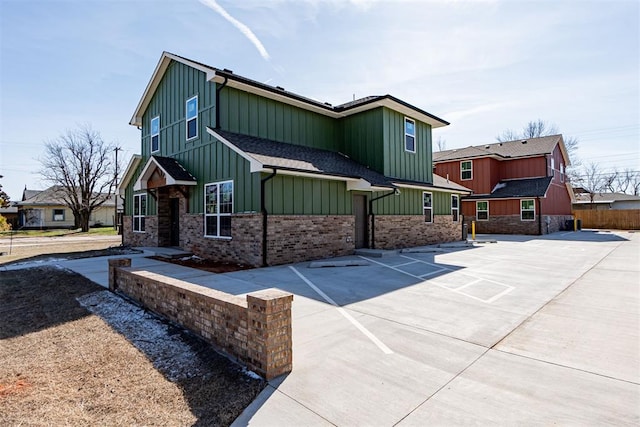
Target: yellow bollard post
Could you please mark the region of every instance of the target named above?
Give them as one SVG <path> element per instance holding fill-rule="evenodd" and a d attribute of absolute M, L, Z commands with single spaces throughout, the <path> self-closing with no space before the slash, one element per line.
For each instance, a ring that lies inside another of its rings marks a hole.
<path fill-rule="evenodd" d="M 574 232 L 578 231 L 577 230 L 577 218 L 574 217 Z"/>
<path fill-rule="evenodd" d="M 472 240 L 475 240 L 475 221 L 472 221 Z"/>

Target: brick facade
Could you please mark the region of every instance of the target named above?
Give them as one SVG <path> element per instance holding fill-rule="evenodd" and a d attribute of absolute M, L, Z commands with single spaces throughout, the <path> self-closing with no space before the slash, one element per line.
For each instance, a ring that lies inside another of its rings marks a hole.
<path fill-rule="evenodd" d="M 133 232 L 133 225 L 132 216 L 123 216 L 123 244 L 134 247 L 158 247 L 157 218 L 157 216 L 145 216 L 145 232 Z"/>
<path fill-rule="evenodd" d="M 268 379 L 290 372 L 292 368 L 292 330 L 291 309 L 293 295 L 274 289 L 269 289 L 251 293 L 244 298 L 146 271 L 140 271 L 130 268 L 131 259 L 109 260 L 109 289 L 114 292 L 122 293 L 154 312 L 190 330 Z"/>
<path fill-rule="evenodd" d="M 465 222 L 468 226 L 468 232 L 471 236 L 471 222 L 475 220 L 475 231 L 479 234 L 513 234 L 532 235 L 547 234 L 569 229 L 566 226 L 566 221 L 572 219 L 572 215 L 543 215 L 540 225 L 538 215 L 534 221 L 521 221 L 520 215 L 505 215 L 499 216 L 490 216 L 488 221 L 477 221 L 475 216 L 465 216 Z M 548 217 L 550 221 L 548 228 L 545 220 Z"/>
<path fill-rule="evenodd" d="M 434 219 L 433 223 L 425 223 L 423 215 L 375 215 L 375 248 L 382 249 L 396 249 L 457 241 L 462 240 L 462 222 L 453 222 L 451 215 L 434 215 Z"/>

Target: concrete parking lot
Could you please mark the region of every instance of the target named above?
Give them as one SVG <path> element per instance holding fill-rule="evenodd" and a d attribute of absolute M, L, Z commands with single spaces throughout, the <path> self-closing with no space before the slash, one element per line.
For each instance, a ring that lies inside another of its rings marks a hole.
<path fill-rule="evenodd" d="M 289 375 L 275 379 L 233 425 L 275 426 L 288 425 L 390 426 L 479 424 L 484 425 L 640 425 L 640 233 L 583 231 L 542 236 L 492 236 L 498 243 L 477 244 L 471 247 L 388 254 L 382 257 L 354 256 L 338 260 L 366 265 L 317 269 L 306 263 L 215 275 L 133 255 L 133 266 L 239 295 L 263 288 L 276 287 L 295 294 L 293 308 L 294 370 Z M 67 261 L 64 265 L 106 285 L 106 263 L 104 259 Z"/>

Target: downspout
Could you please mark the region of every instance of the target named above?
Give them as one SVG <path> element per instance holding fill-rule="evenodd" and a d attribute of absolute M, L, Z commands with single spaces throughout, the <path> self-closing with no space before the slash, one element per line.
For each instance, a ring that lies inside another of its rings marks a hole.
<path fill-rule="evenodd" d="M 542 219 L 541 204 L 540 197 L 536 197 L 537 201 L 538 209 L 537 208 L 538 216 L 538 235 L 542 235 Z"/>
<path fill-rule="evenodd" d="M 373 212 L 373 202 L 389 196 L 397 194 L 397 190 L 395 189 L 390 192 L 374 198 L 369 201 L 369 214 L 371 218 L 371 249 L 375 249 L 375 215 Z"/>
<path fill-rule="evenodd" d="M 219 85 L 216 89 L 216 97 L 215 101 L 216 101 L 215 111 L 216 123 L 215 127 L 216 129 L 220 129 L 220 93 L 223 88 L 227 85 L 228 79 L 225 75 L 224 80 L 222 84 Z"/>
<path fill-rule="evenodd" d="M 262 266 L 265 267 L 267 266 L 267 232 L 268 216 L 268 212 L 266 208 L 265 193 L 265 183 L 275 177 L 277 173 L 277 169 L 273 168 L 273 172 L 266 177 L 261 179 L 260 188 L 261 205 L 262 221 Z"/>

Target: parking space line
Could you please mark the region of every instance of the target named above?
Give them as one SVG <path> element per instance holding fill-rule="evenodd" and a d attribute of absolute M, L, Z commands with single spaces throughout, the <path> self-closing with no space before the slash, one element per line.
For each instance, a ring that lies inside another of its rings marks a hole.
<path fill-rule="evenodd" d="M 400 267 L 413 264 L 418 263 L 418 261 L 412 261 L 410 262 L 409 262 L 401 264 L 395 265 L 395 267 Z"/>
<path fill-rule="evenodd" d="M 390 349 L 354 318 L 326 294 L 303 275 L 293 266 L 288 266 L 291 270 L 326 301 L 336 307 L 337 310 L 359 330 L 386 354 L 393 354 L 393 351 Z"/>
<path fill-rule="evenodd" d="M 378 261 L 363 256 L 359 256 L 368 261 L 384 267 L 392 269 L 400 273 L 422 280 L 421 284 L 424 283 L 429 283 L 444 289 L 484 303 L 492 303 L 508 293 L 515 289 L 513 286 L 508 285 L 488 279 L 483 278 L 469 274 L 459 273 L 461 275 L 476 279 L 469 283 L 467 283 L 456 288 L 452 288 L 435 280 L 429 279 L 423 280 L 425 277 L 446 271 L 454 273 L 457 272 L 455 270 L 425 261 L 402 255 L 402 257 L 437 268 L 438 270 L 419 276 L 405 271 L 394 266 L 388 265 Z M 506 289 L 495 295 L 490 298 L 486 299 L 481 298 L 462 291 L 463 289 L 478 283 L 484 281 L 496 284 L 505 288 Z"/>

